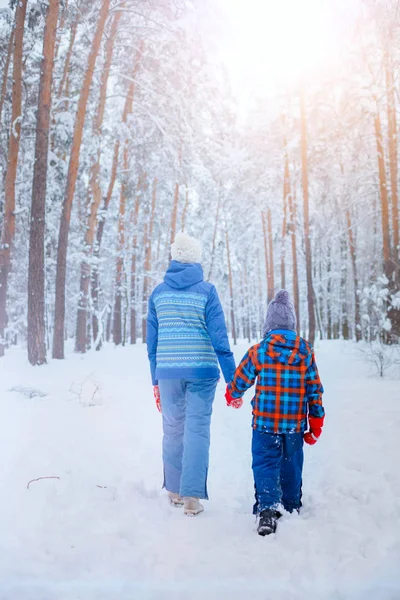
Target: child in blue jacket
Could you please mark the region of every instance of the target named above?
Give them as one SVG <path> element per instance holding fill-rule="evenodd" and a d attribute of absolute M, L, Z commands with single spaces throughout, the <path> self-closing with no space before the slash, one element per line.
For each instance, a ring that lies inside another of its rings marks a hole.
<path fill-rule="evenodd" d="M 321 434 L 325 414 L 322 402 L 323 389 L 319 376 L 312 348 L 308 342 L 296 334 L 296 315 L 287 290 L 281 290 L 269 305 L 264 326 L 264 340 L 249 349 L 236 371 L 233 381 L 227 387 L 226 398 L 228 406 L 239 408 L 243 402 L 242 397 L 245 391 L 253 385 L 257 379 L 255 396 L 252 401 L 253 414 L 252 465 L 255 485 L 256 501 L 254 512 L 259 516 L 258 533 L 263 536 L 275 532 L 277 519 L 281 516 L 281 506 L 290 513 L 301 508 L 303 455 L 303 440 L 309 444 L 315 444 Z M 309 431 L 304 434 L 308 421 Z"/>

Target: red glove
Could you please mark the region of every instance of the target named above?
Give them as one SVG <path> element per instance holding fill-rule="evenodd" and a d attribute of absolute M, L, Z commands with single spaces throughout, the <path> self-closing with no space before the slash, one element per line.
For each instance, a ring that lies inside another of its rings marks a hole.
<path fill-rule="evenodd" d="M 160 394 L 159 387 L 160 386 L 157 385 L 153 386 L 153 390 L 154 396 L 156 403 L 157 408 L 160 413 L 162 413 L 161 400 Z"/>
<path fill-rule="evenodd" d="M 232 408 L 237 409 L 241 408 L 243 404 L 243 397 L 235 398 L 232 397 L 229 389 L 229 385 L 227 385 L 225 396 L 227 406 Z"/>
<path fill-rule="evenodd" d="M 308 420 L 309 422 L 309 430 L 304 435 L 304 442 L 310 445 L 314 445 L 317 441 L 322 433 L 322 429 L 324 422 L 324 417 L 319 418 L 315 417 L 309 416 Z"/>

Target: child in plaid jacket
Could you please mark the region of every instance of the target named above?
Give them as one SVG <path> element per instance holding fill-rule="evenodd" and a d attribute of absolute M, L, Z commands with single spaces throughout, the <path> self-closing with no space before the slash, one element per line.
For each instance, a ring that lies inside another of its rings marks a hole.
<path fill-rule="evenodd" d="M 315 444 L 321 433 L 325 414 L 322 402 L 323 389 L 312 349 L 308 342 L 296 334 L 296 316 L 287 291 L 281 290 L 269 305 L 264 328 L 264 340 L 249 349 L 236 370 L 233 381 L 227 386 L 226 398 L 228 406 L 239 408 L 243 402 L 242 397 L 245 391 L 253 385 L 257 379 L 255 396 L 252 401 L 253 417 L 253 438 L 252 443 L 253 467 L 256 495 L 255 513 L 260 516 L 258 529 L 261 536 L 276 530 L 276 520 L 282 515 L 279 511 L 281 506 L 288 511 L 299 510 L 301 506 L 301 497 L 303 458 L 303 440 L 309 444 Z M 305 432 L 308 422 L 309 431 Z"/>

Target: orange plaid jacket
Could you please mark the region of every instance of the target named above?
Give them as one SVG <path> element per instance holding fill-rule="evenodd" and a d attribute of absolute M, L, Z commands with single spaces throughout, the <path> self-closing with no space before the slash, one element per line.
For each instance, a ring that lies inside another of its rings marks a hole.
<path fill-rule="evenodd" d="M 287 330 L 273 330 L 258 344 L 250 348 L 237 368 L 233 380 L 228 387 L 232 397 L 241 397 L 247 389 L 251 387 L 257 379 L 255 395 L 252 400 L 253 416 L 252 428 L 265 432 L 279 433 L 304 432 L 307 428 L 307 415 L 322 418 L 325 414 L 322 402 L 323 387 L 320 380 L 313 352 L 309 343 L 294 332 Z"/>

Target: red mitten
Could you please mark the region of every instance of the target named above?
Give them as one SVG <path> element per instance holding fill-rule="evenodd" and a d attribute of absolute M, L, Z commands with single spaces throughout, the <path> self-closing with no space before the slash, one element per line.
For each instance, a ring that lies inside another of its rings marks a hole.
<path fill-rule="evenodd" d="M 158 385 L 154 386 L 153 385 L 153 390 L 154 396 L 156 403 L 157 408 L 160 413 L 162 413 L 161 400 L 160 394 L 159 387 Z"/>
<path fill-rule="evenodd" d="M 243 404 L 243 397 L 235 398 L 232 397 L 229 388 L 229 384 L 226 389 L 225 395 L 226 401 L 227 406 L 232 408 L 237 409 L 241 408 Z"/>
<path fill-rule="evenodd" d="M 315 417 L 309 416 L 309 430 L 304 435 L 304 442 L 310 445 L 314 445 L 318 440 L 321 435 L 324 422 L 324 417 L 319 418 Z"/>

